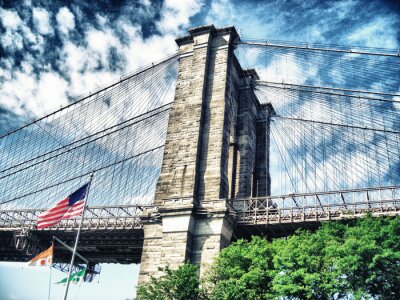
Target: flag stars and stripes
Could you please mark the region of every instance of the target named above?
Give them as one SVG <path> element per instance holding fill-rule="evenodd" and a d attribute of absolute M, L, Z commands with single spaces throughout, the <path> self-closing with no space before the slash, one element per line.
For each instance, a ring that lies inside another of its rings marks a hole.
<path fill-rule="evenodd" d="M 89 184 L 89 182 L 63 200 L 60 201 L 55 205 L 38 216 L 37 227 L 39 229 L 50 227 L 57 224 L 62 220 L 78 216 L 82 213 L 85 206 L 85 199 Z"/>

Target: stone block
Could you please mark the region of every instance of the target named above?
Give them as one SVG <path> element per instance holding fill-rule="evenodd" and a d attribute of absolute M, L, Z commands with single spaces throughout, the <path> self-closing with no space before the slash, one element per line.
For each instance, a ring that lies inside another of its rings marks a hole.
<path fill-rule="evenodd" d="M 146 282 L 150 275 L 159 276 L 163 273 L 159 269 L 169 265 L 172 269 L 189 260 L 201 266 L 201 275 L 219 252 L 230 243 L 235 223 L 233 217 L 228 214 L 225 199 L 231 197 L 247 197 L 255 193 L 259 195 L 267 193 L 269 181 L 268 167 L 269 163 L 268 158 L 269 145 L 268 124 L 257 124 L 257 119 L 265 116 L 265 109 L 261 107 L 252 89 L 251 81 L 256 75 L 254 71 L 242 70 L 233 52 L 233 43 L 238 37 L 235 28 L 229 27 L 216 29 L 212 24 L 189 29 L 189 35 L 176 40 L 180 48 L 180 60 L 174 102 L 170 114 L 161 173 L 156 187 L 155 204 L 159 211 L 149 211 L 144 214 L 144 243 L 139 283 Z M 159 222 L 153 223 L 151 216 L 159 216 Z"/>

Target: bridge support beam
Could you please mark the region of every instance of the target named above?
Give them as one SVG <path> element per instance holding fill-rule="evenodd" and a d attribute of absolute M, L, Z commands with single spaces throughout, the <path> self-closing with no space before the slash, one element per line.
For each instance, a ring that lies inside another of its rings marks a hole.
<path fill-rule="evenodd" d="M 211 25 L 189 29 L 189 35 L 176 40 L 180 50 L 180 61 L 174 101 L 169 120 L 162 167 L 156 190 L 155 202 L 156 210 L 144 212 L 142 218 L 144 225 L 144 242 L 139 283 L 147 282 L 151 276 L 158 276 L 163 273 L 159 270 L 167 265 L 173 269 L 187 261 L 198 264 L 203 272 L 222 248 L 230 244 L 236 221 L 228 209 L 226 200 L 231 197 L 243 196 L 250 197 L 252 192 L 252 182 L 258 177 L 258 181 L 269 180 L 269 176 L 260 177 L 256 174 L 268 175 L 267 165 L 256 165 L 256 158 L 267 149 L 257 136 L 258 121 L 265 108 L 258 101 L 252 88 L 252 80 L 258 78 L 254 70 L 242 70 L 233 52 L 235 43 L 240 39 L 234 27 L 217 29 Z M 264 186 L 264 196 L 269 183 L 265 182 Z"/>

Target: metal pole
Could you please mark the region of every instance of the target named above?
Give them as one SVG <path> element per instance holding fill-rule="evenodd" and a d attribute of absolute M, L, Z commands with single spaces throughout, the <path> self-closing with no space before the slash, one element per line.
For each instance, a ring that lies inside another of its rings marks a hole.
<path fill-rule="evenodd" d="M 48 300 L 50 300 L 51 290 L 51 283 L 52 271 L 52 267 L 50 264 L 50 272 L 49 281 L 48 296 Z"/>
<path fill-rule="evenodd" d="M 52 262 L 51 262 L 49 267 L 50 267 L 49 285 L 48 292 L 48 300 L 50 300 L 51 286 L 52 269 L 53 256 L 52 258 Z M 52 245 L 53 249 L 53 253 L 52 253 L 54 257 L 54 236 L 53 238 Z"/>
<path fill-rule="evenodd" d="M 71 274 L 72 272 L 72 268 L 74 263 L 75 257 L 76 252 L 80 234 L 82 225 L 84 219 L 84 215 L 86 207 L 87 200 L 89 195 L 89 192 L 93 176 L 93 172 L 91 175 L 90 173 L 90 179 L 88 188 L 86 196 L 84 202 L 84 206 L 83 211 L 81 216 L 81 220 L 79 226 L 75 243 L 72 256 L 69 270 L 67 279 L 67 283 L 63 299 L 66 300 L 67 298 L 70 281 Z"/>
<path fill-rule="evenodd" d="M 63 246 L 72 253 L 73 253 L 74 249 L 69 246 L 59 239 L 57 237 L 53 236 L 53 239 L 60 243 Z M 86 259 L 81 255 L 77 252 L 75 252 L 77 256 L 83 260 L 86 264 L 88 264 L 88 260 Z"/>

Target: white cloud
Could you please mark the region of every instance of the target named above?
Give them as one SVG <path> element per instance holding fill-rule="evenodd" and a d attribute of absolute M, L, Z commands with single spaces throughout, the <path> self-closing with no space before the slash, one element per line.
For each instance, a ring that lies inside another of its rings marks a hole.
<path fill-rule="evenodd" d="M 260 60 L 261 60 L 260 56 L 262 53 L 261 49 L 259 48 L 250 48 L 243 51 L 244 53 L 241 57 L 244 61 L 241 66 L 244 68 L 250 67 L 254 67 L 260 64 Z"/>
<path fill-rule="evenodd" d="M 176 45 L 174 41 L 174 35 L 166 35 L 162 37 L 158 36 L 152 37 L 146 40 L 140 38 L 132 40 L 129 45 L 125 48 L 123 50 L 127 59 L 128 70 L 134 70 L 142 66 L 161 59 L 167 55 L 173 53 L 176 49 Z"/>
<path fill-rule="evenodd" d="M 17 50 L 21 50 L 23 47 L 23 38 L 19 33 L 10 31 L 11 30 L 7 30 L 5 34 L 1 37 L 1 42 L 3 47 L 6 48 Z"/>
<path fill-rule="evenodd" d="M 396 33 L 395 20 L 392 18 L 379 16 L 374 19 L 368 23 L 363 25 L 351 32 L 347 39 L 348 43 L 353 44 L 355 43 L 359 45 L 370 47 L 390 48 L 395 49 L 399 47 L 396 37 Z"/>
<path fill-rule="evenodd" d="M 231 1 L 227 0 L 216 0 L 211 3 L 211 7 L 205 19 L 206 24 L 213 24 L 217 27 L 230 25 L 234 25 L 242 38 L 255 38 L 270 39 L 275 36 L 279 35 L 279 31 L 285 28 L 280 12 L 276 12 L 278 4 L 266 1 L 258 3 L 254 5 L 250 3 L 243 3 L 239 5 L 235 4 Z"/>
<path fill-rule="evenodd" d="M 88 32 L 86 38 L 89 50 L 92 51 L 92 57 L 93 57 L 102 62 L 102 64 L 109 67 L 108 60 L 108 52 L 111 47 L 116 47 L 120 48 L 121 46 L 120 42 L 114 35 L 111 29 L 107 28 L 102 30 L 103 31 L 93 29 Z M 96 60 L 90 59 L 91 65 L 92 68 L 96 68 L 97 64 Z"/>
<path fill-rule="evenodd" d="M 96 18 L 97 22 L 98 23 L 100 27 L 105 28 L 103 27 L 107 26 L 107 24 L 108 20 L 106 16 L 98 14 L 97 16 L 96 14 Z"/>
<path fill-rule="evenodd" d="M 43 115 L 44 112 L 49 112 L 59 108 L 60 105 L 67 105 L 67 99 L 66 95 L 67 89 L 67 82 L 57 74 L 53 73 L 42 73 L 39 79 L 37 81 L 31 72 L 30 74 L 29 72 L 31 68 L 26 63 L 23 67 L 25 72 L 16 72 L 11 80 L 4 82 L 2 86 L 2 96 L 0 100 L 0 105 L 16 114 L 27 117 L 31 117 Z"/>
<path fill-rule="evenodd" d="M 9 29 L 16 30 L 18 27 L 22 22 L 21 18 L 19 17 L 18 13 L 15 12 L 10 10 L 5 10 L 0 8 L 0 21 L 3 25 L 5 27 Z"/>
<path fill-rule="evenodd" d="M 346 45 L 356 43 L 363 46 L 394 48 L 398 48 L 397 34 L 398 16 L 393 12 L 375 14 L 374 10 L 370 12 L 361 0 L 345 0 L 333 1 L 323 4 L 315 0 L 305 1 L 290 4 L 286 1 L 235 2 L 227 0 L 213 0 L 205 19 L 205 23 L 212 23 L 217 26 L 234 24 L 244 38 L 273 39 L 291 41 L 304 41 L 312 43 L 333 43 Z M 371 4 L 372 7 L 378 4 Z"/>
<path fill-rule="evenodd" d="M 40 34 L 45 35 L 53 33 L 53 30 L 50 24 L 49 15 L 49 13 L 45 10 L 41 8 L 33 8 L 33 20 L 36 28 Z"/>
<path fill-rule="evenodd" d="M 52 111 L 59 108 L 60 105 L 64 105 L 68 104 L 66 95 L 68 86 L 66 80 L 57 74 L 50 72 L 42 73 L 38 82 L 37 83 L 36 100 L 36 104 L 31 106 L 31 111 L 36 114 L 40 114 L 44 111 Z"/>
<path fill-rule="evenodd" d="M 261 80 L 283 83 L 303 84 L 309 79 L 318 80 L 315 75 L 316 75 L 318 70 L 318 66 L 316 65 L 308 68 L 307 75 L 304 71 L 304 66 L 301 65 L 301 61 L 297 61 L 296 55 L 292 54 L 286 54 L 284 55 L 276 55 L 272 57 L 269 64 L 266 68 L 262 68 L 257 70 Z"/>
<path fill-rule="evenodd" d="M 85 55 L 85 49 L 82 47 L 78 46 L 71 42 L 66 42 L 62 51 L 61 57 L 62 55 L 63 61 L 62 66 L 66 73 L 67 72 L 78 72 L 83 71 L 84 66 L 87 58 Z"/>
<path fill-rule="evenodd" d="M 6 31 L 0 38 L 1 43 L 4 48 L 20 50 L 23 48 L 23 37 L 17 31 L 20 26 L 21 26 L 22 22 L 21 18 L 19 16 L 16 12 L 9 10 L 5 10 L 0 8 L 0 21 L 6 29 Z"/>
<path fill-rule="evenodd" d="M 35 88 L 36 83 L 34 79 L 30 75 L 20 72 L 16 72 L 11 80 L 5 81 L 1 87 L 2 93 L 2 97 L 0 98 L 0 102 L 1 106 L 2 106 L 18 115 L 26 116 L 26 110 L 23 105 L 29 105 L 34 103 L 32 98 L 32 94 Z"/>
<path fill-rule="evenodd" d="M 133 24 L 125 15 L 120 17 L 111 24 L 106 15 L 100 14 L 95 15 L 95 19 L 101 28 L 88 27 L 84 32 L 83 40 L 87 42 L 85 46 L 69 39 L 68 34 L 82 18 L 79 8 L 72 10 L 64 6 L 55 12 L 55 23 L 51 22 L 52 13 L 42 8 L 32 7 L 32 19 L 34 26 L 32 30 L 28 25 L 29 20 L 22 20 L 17 13 L 11 10 L 0 9 L 1 22 L 6 28 L 6 33 L 0 37 L 2 45 L 14 51 L 18 49 L 22 50 L 25 42 L 33 50 L 38 51 L 34 58 L 27 54 L 21 63 L 22 71 L 12 70 L 12 60 L 8 71 L 2 70 L 0 74 L 4 80 L 0 84 L 0 88 L 3 92 L 0 104 L 22 116 L 36 117 L 67 103 L 68 96 L 78 96 L 95 88 L 104 85 L 113 80 L 144 65 L 157 61 L 176 51 L 177 47 L 173 39 L 190 25 L 190 17 L 199 12 L 205 1 L 201 0 L 178 1 L 167 0 L 160 11 L 161 19 L 156 25 L 164 35 L 154 35 L 145 39 L 143 38 L 140 24 Z M 67 74 L 67 78 L 63 78 L 46 63 L 40 65 L 39 74 L 34 67 L 38 59 L 44 59 L 44 48 L 48 35 L 54 34 L 53 25 L 62 35 L 62 47 L 53 49 L 60 53 L 60 66 L 63 74 Z M 110 47 L 116 48 L 116 53 L 125 64 L 118 68 L 111 65 L 110 56 Z M 140 3 L 146 10 L 151 8 L 151 2 L 144 0 Z M 123 44 L 115 31 L 125 31 Z"/>
<path fill-rule="evenodd" d="M 177 33 L 182 27 L 186 27 L 189 25 L 190 17 L 194 15 L 199 12 L 201 8 L 204 4 L 204 1 L 200 0 L 188 0 L 184 1 L 178 0 L 165 0 L 161 13 L 161 19 L 157 26 L 162 33 L 170 33 L 172 32 Z"/>
<path fill-rule="evenodd" d="M 67 7 L 62 7 L 59 11 L 56 16 L 57 23 L 58 25 L 58 29 L 63 33 L 68 35 L 69 31 L 75 28 L 75 18 L 73 14 Z"/>
<path fill-rule="evenodd" d="M 353 11 L 357 2 L 358 1 L 350 0 L 345 0 L 343 1 L 332 2 L 331 4 L 332 6 L 328 9 L 328 13 L 333 14 L 334 14 L 336 19 L 342 20 L 348 17 Z"/>
<path fill-rule="evenodd" d="M 44 42 L 43 36 L 39 34 L 34 34 L 28 26 L 24 23 L 22 21 L 17 14 L 11 11 L 4 10 L 0 9 L 0 20 L 6 28 L 5 32 L 0 38 L 1 43 L 4 48 L 12 52 L 18 50 L 22 50 L 24 46 L 24 43 L 29 43 L 32 50 L 36 50 L 42 53 Z"/>
<path fill-rule="evenodd" d="M 216 0 L 211 3 L 211 7 L 206 18 L 206 23 L 214 24 L 219 26 L 222 24 L 227 24 L 224 22 L 229 22 L 235 18 L 235 12 L 233 4 L 228 0 Z"/>
<path fill-rule="evenodd" d="M 44 41 L 42 36 L 34 34 L 30 28 L 24 24 L 21 27 L 24 38 L 24 39 L 30 43 L 35 44 L 43 44 L 43 40 Z"/>
<path fill-rule="evenodd" d="M 8 59 L 2 59 L 1 61 L 4 67 L 5 68 L 0 68 L 0 79 L 6 81 L 10 80 L 12 77 L 12 68 L 14 64 L 14 59 L 10 58 L 6 58 Z"/>
<path fill-rule="evenodd" d="M 143 6 L 148 7 L 151 5 L 151 1 L 149 0 L 139 0 L 139 4 L 140 2 Z"/>

